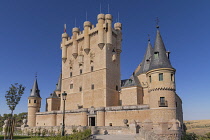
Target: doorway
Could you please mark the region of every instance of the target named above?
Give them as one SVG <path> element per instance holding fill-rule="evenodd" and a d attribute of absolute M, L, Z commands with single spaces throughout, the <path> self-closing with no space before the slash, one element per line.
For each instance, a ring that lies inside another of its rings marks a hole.
<path fill-rule="evenodd" d="M 89 126 L 96 126 L 95 121 L 95 117 L 89 117 Z"/>

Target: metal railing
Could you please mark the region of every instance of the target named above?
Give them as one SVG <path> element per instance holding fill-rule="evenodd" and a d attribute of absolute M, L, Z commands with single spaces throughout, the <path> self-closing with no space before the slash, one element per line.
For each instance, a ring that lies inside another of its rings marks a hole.
<path fill-rule="evenodd" d="M 163 101 L 158 101 L 159 107 L 168 107 L 168 103 L 165 99 L 164 103 Z"/>

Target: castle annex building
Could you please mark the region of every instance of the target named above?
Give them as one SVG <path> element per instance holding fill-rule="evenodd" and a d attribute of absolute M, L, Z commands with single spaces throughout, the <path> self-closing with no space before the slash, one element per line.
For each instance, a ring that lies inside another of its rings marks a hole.
<path fill-rule="evenodd" d="M 40 126 L 58 126 L 62 125 L 63 109 L 63 101 L 62 93 L 66 92 L 67 94 L 65 102 L 65 122 L 66 126 L 74 125 L 79 126 L 124 126 L 123 120 L 127 119 L 128 121 L 143 122 L 150 120 L 154 123 L 164 121 L 168 122 L 172 120 L 178 120 L 182 126 L 183 122 L 182 103 L 180 97 L 176 94 L 175 75 L 176 69 L 170 64 L 169 54 L 164 45 L 159 29 L 157 28 L 156 38 L 153 48 L 149 40 L 144 57 L 141 63 L 136 69 L 129 79 L 121 80 L 120 73 L 120 55 L 123 50 L 121 46 L 122 38 L 122 24 L 117 21 L 112 28 L 112 15 L 108 14 L 99 14 L 97 18 L 98 22 L 95 27 L 88 21 L 84 21 L 84 30 L 82 31 L 76 27 L 72 29 L 72 35 L 66 33 L 66 28 L 62 36 L 61 46 L 62 54 L 62 73 L 61 73 L 55 90 L 46 100 L 46 112 L 40 112 L 41 102 L 41 98 L 37 80 L 35 80 L 30 96 L 28 98 L 28 123 L 29 127 Z"/>

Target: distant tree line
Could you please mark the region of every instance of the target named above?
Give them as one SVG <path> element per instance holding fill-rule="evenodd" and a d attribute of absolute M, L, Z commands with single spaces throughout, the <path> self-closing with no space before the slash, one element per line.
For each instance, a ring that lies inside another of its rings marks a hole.
<path fill-rule="evenodd" d="M 208 133 L 207 133 L 203 136 L 197 135 L 194 133 L 187 133 L 183 134 L 182 139 L 183 140 L 210 140 L 210 132 Z"/>
<path fill-rule="evenodd" d="M 27 118 L 27 112 L 22 112 L 24 113 L 14 114 L 13 117 L 15 118 L 16 122 L 16 127 L 20 127 L 23 123 L 22 122 L 23 119 Z M 12 114 L 5 114 L 1 115 L 0 113 L 0 129 L 1 131 L 4 124 L 4 121 L 12 116 L 10 115 Z"/>

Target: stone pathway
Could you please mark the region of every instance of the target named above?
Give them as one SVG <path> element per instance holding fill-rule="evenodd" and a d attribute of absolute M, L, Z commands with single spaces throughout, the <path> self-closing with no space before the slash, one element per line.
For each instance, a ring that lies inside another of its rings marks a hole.
<path fill-rule="evenodd" d="M 109 134 L 111 135 L 94 135 L 96 139 L 94 140 L 134 140 L 134 136 L 137 136 L 135 135 L 113 135 Z"/>

